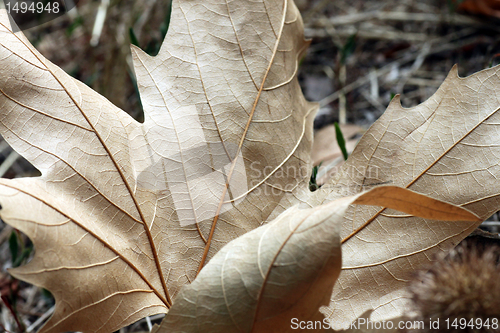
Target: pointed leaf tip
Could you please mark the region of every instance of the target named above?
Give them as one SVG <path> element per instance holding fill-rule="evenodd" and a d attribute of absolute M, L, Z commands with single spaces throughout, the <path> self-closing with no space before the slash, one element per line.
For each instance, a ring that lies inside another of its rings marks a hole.
<path fill-rule="evenodd" d="M 454 64 L 449 73 L 448 77 L 451 78 L 460 78 L 459 74 L 458 73 L 458 64 Z"/>
<path fill-rule="evenodd" d="M 388 108 L 393 107 L 402 107 L 401 100 L 401 94 L 396 94 L 391 100 L 388 106 Z"/>

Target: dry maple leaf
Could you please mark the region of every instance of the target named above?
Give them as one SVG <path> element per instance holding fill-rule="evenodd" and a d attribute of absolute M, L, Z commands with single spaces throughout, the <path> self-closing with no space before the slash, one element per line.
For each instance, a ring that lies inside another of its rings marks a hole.
<path fill-rule="evenodd" d="M 50 290 L 56 298 L 56 310 L 42 332 L 77 330 L 89 332 L 109 332 L 153 313 L 167 312 L 180 286 L 193 280 L 201 267 L 225 243 L 273 218 L 296 203 L 313 206 L 384 183 L 408 187 L 436 198 L 464 206 L 484 218 L 499 207 L 495 187 L 499 173 L 497 119 L 499 85 L 498 67 L 459 80 L 454 70 L 437 93 L 424 104 L 406 111 L 394 100 L 387 113 L 369 130 L 334 181 L 310 195 L 308 189 L 314 105 L 305 102 L 296 79 L 298 59 L 305 49 L 300 16 L 292 1 L 282 0 L 251 2 L 240 0 L 222 4 L 206 1 L 174 1 L 170 30 L 157 57 L 150 57 L 133 47 L 134 63 L 146 119 L 141 125 L 79 81 L 73 79 L 38 53 L 21 33 L 13 34 L 5 11 L 0 12 L 0 134 L 42 172 L 42 177 L 0 181 L 1 218 L 27 234 L 34 242 L 37 254 L 31 263 L 12 272 L 15 276 Z M 344 270 L 336 287 L 326 316 L 344 327 L 367 309 L 376 308 L 375 317 L 394 317 L 404 309 L 405 301 L 401 290 L 412 271 L 428 261 L 432 252 L 449 249 L 476 227 L 478 223 L 430 221 L 385 210 L 350 208 L 342 229 Z"/>
<path fill-rule="evenodd" d="M 262 224 L 283 198 L 306 189 L 309 164 L 309 152 L 312 140 L 312 122 L 316 106 L 305 101 L 296 78 L 299 59 L 306 47 L 300 15 L 292 0 L 256 2 L 236 1 L 220 4 L 213 1 L 174 1 L 171 26 L 160 53 L 153 58 L 133 46 L 134 63 L 145 116 L 144 124 L 140 124 L 85 85 L 69 76 L 38 53 L 21 33 L 13 34 L 5 10 L 0 15 L 0 132 L 8 143 L 42 172 L 42 177 L 0 181 L 1 218 L 25 233 L 35 242 L 36 254 L 32 262 L 11 272 L 16 277 L 51 290 L 56 300 L 56 311 L 41 332 L 75 331 L 109 332 L 149 315 L 167 311 L 180 287 L 193 280 L 205 261 L 230 240 Z"/>
<path fill-rule="evenodd" d="M 330 201 L 347 193 L 355 193 L 374 184 L 388 184 L 408 188 L 431 197 L 466 208 L 476 214 L 484 220 L 500 208 L 500 129 L 500 66 L 481 71 L 465 78 L 459 78 L 456 65 L 436 93 L 420 105 L 407 109 L 401 106 L 399 96 L 395 97 L 383 115 L 365 134 L 349 158 L 331 182 L 312 194 L 308 202 L 314 205 Z M 368 207 L 353 206 L 347 211 L 341 234 L 343 241 L 343 271 L 334 289 L 330 305 L 322 311 L 334 322 L 336 328 L 344 328 L 368 309 L 375 309 L 372 320 L 390 319 L 400 316 L 407 305 L 409 296 L 404 289 L 414 270 L 429 262 L 433 253 L 447 251 L 478 227 L 479 222 L 445 222 L 431 221 L 390 210 Z"/>

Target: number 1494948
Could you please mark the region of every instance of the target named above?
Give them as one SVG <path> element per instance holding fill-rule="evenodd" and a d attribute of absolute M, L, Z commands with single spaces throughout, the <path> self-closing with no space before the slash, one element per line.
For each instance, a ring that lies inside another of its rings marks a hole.
<path fill-rule="evenodd" d="M 499 322 L 498 318 L 485 318 L 487 319 L 481 318 L 470 319 L 462 318 L 457 318 L 451 319 L 449 318 L 445 320 L 447 328 L 448 329 L 462 330 L 467 328 L 470 329 L 481 329 L 483 328 L 497 330 L 499 327 Z"/>
<path fill-rule="evenodd" d="M 10 13 L 14 13 L 18 14 L 20 13 L 24 14 L 29 12 L 30 13 L 37 13 L 58 14 L 60 10 L 60 5 L 58 1 L 43 3 L 45 2 L 31 2 L 33 1 L 25 2 L 22 1 L 10 2 L 9 1 L 5 3 L 6 10 Z"/>

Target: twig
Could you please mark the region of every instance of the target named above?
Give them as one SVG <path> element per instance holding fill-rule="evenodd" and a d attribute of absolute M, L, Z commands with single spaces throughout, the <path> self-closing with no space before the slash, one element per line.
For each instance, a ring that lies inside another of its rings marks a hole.
<path fill-rule="evenodd" d="M 26 332 L 29 333 L 31 332 L 38 326 L 47 318 L 54 312 L 55 306 L 54 304 L 49 310 L 48 310 L 34 322 L 26 329 Z"/>
<path fill-rule="evenodd" d="M 452 50 L 471 43 L 475 41 L 475 37 L 453 43 L 448 43 L 450 39 L 452 40 L 475 33 L 475 29 L 466 28 L 459 33 L 446 36 L 442 38 L 437 38 L 429 43 L 432 45 L 436 45 L 429 51 L 428 55 L 434 54 L 448 50 Z M 325 106 L 338 99 L 341 93 L 345 94 L 354 90 L 362 86 L 370 81 L 370 76 L 368 75 L 362 77 L 341 89 L 335 92 L 319 101 L 320 106 Z M 409 55 L 407 55 L 384 66 L 374 72 L 377 77 L 387 74 L 395 66 L 400 66 L 414 60 L 419 56 L 420 52 L 416 52 Z"/>
<path fill-rule="evenodd" d="M 149 316 L 145 318 L 148 328 L 148 331 L 151 332 L 153 327 L 150 317 Z"/>
<path fill-rule="evenodd" d="M 396 92 L 402 93 L 405 85 L 410 77 L 411 76 L 418 70 L 419 70 L 425 59 L 429 53 L 430 52 L 430 48 L 431 46 L 429 42 L 425 42 L 421 49 L 419 53 L 411 67 L 409 71 L 402 76 L 398 83 L 396 88 Z"/>
<path fill-rule="evenodd" d="M 0 153 L 3 153 L 6 149 L 10 148 L 10 146 L 5 140 L 1 140 L 3 141 L 0 141 Z"/>
<path fill-rule="evenodd" d="M 151 12 L 157 1 L 158 0 L 148 0 L 150 1 L 145 1 L 145 7 L 142 13 L 137 21 L 134 26 L 134 31 L 139 41 L 140 39 L 144 24 L 148 22 L 149 19 L 150 21 L 150 16 Z"/>
<path fill-rule="evenodd" d="M 438 87 L 442 84 L 442 80 L 438 80 L 419 78 L 409 78 L 406 83 L 406 84 L 411 85 L 429 87 Z"/>
<path fill-rule="evenodd" d="M 97 46 L 101 35 L 104 24 L 105 18 L 106 20 L 107 9 L 111 1 L 107 0 L 101 0 L 101 4 L 99 5 L 92 33 L 92 37 L 90 41 L 90 45 L 93 46 Z"/>
<path fill-rule="evenodd" d="M 19 332 L 23 332 L 25 326 L 24 325 L 21 320 L 20 320 L 16 310 L 12 305 L 11 301 L 10 301 L 8 296 L 4 295 L 0 295 L 0 297 L 4 304 L 10 312 L 14 319 L 17 325 Z"/>
<path fill-rule="evenodd" d="M 480 225 L 487 226 L 493 226 L 500 227 L 500 221 L 485 221 Z"/>
<path fill-rule="evenodd" d="M 5 174 L 11 167 L 16 161 L 19 157 L 19 154 L 15 151 L 13 150 L 4 161 L 0 166 L 0 177 L 3 177 Z"/>
<path fill-rule="evenodd" d="M 361 90 L 361 93 L 364 98 L 381 113 L 382 113 L 385 111 L 386 107 L 376 98 L 375 98 L 366 91 L 365 90 Z"/>
<path fill-rule="evenodd" d="M 445 23 L 449 25 L 467 25 L 484 26 L 485 22 L 481 20 L 460 14 L 446 15 L 427 13 L 388 12 L 380 11 L 375 12 L 359 13 L 333 17 L 329 19 L 322 18 L 314 22 L 311 26 L 324 26 L 326 19 L 336 26 L 347 25 L 351 25 L 371 20 L 388 21 L 404 21 L 441 23 Z M 497 26 L 495 30 L 500 30 Z"/>
<path fill-rule="evenodd" d="M 4 332 L 7 333 L 13 333 L 12 331 L 8 330 L 0 323 L 0 328 L 3 329 Z M 0 4 L 0 8 L 1 10 L 1 6 Z"/>
<path fill-rule="evenodd" d="M 347 122 L 346 100 L 345 94 L 340 94 L 339 97 L 339 123 L 344 126 Z M 340 65 L 338 79 L 339 79 L 340 87 L 344 87 L 346 82 L 346 65 L 342 63 Z"/>
<path fill-rule="evenodd" d="M 378 101 L 379 95 L 379 89 L 378 78 L 373 68 L 369 73 L 370 91 L 370 96 L 374 99 Z"/>
<path fill-rule="evenodd" d="M 330 3 L 331 3 L 331 0 L 323 0 L 319 3 L 318 3 L 310 10 L 308 12 L 305 16 L 304 14 L 304 22 L 308 22 L 315 14 L 321 11 Z"/>
<path fill-rule="evenodd" d="M 412 33 L 395 31 L 387 27 L 379 27 L 367 28 L 361 27 L 358 29 L 354 27 L 348 27 L 341 29 L 336 29 L 336 34 L 341 37 L 348 37 L 357 33 L 357 37 L 366 39 L 387 40 L 401 40 L 417 42 L 422 42 L 428 40 L 429 36 L 423 33 Z M 305 36 L 308 38 L 324 38 L 330 36 L 331 32 L 327 29 L 323 28 L 319 29 L 309 28 L 305 28 Z"/>

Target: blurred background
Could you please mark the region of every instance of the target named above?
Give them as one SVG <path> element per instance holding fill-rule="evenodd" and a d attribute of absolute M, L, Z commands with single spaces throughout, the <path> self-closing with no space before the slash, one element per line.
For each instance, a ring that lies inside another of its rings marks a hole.
<path fill-rule="evenodd" d="M 312 153 L 315 164 L 330 165 L 343 162 L 342 153 L 336 140 L 335 122 L 339 123 L 349 153 L 362 134 L 383 112 L 394 95 L 400 94 L 403 106 L 410 107 L 425 101 L 436 91 L 454 64 L 458 64 L 459 76 L 465 76 L 500 63 L 500 0 L 295 0 L 304 20 L 306 37 L 313 39 L 311 45 L 300 66 L 299 79 L 306 98 L 319 103 L 320 107 L 315 123 L 315 145 Z M 142 111 L 131 63 L 130 44 L 136 44 L 151 55 L 156 54 L 167 31 L 170 18 L 170 0 L 105 0 L 99 1 L 79 0 L 76 8 L 68 14 L 24 32 L 33 45 L 46 57 L 74 77 L 85 83 L 138 120 L 142 120 Z M 0 331 L 13 332 L 34 332 L 53 311 L 54 303 L 49 293 L 11 278 L 6 272 L 7 267 L 17 266 L 28 260 L 32 254 L 32 245 L 26 237 L 0 221 L 0 290 L 2 301 L 0 305 Z M 39 175 L 38 171 L 0 139 L 0 176 L 9 178 Z M 482 225 L 482 229 L 490 233 L 477 232 L 476 236 L 497 243 L 499 224 L 498 212 Z M 148 332 L 151 323 L 158 322 L 160 317 L 153 317 L 121 330 L 121 332 Z"/>

